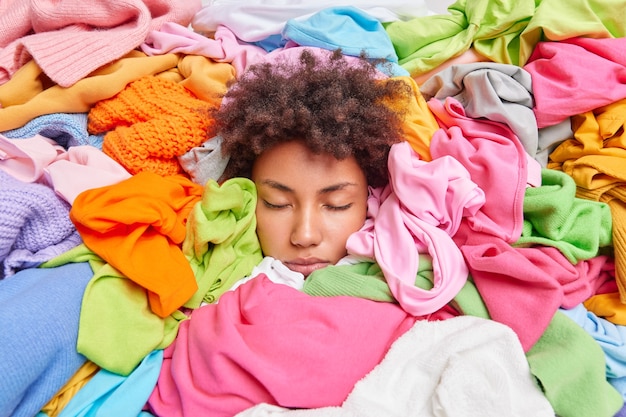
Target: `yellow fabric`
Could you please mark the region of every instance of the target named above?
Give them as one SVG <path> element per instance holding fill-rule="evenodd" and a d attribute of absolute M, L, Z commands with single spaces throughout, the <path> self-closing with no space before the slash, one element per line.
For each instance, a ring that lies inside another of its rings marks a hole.
<path fill-rule="evenodd" d="M 562 142 L 550 155 L 550 161 L 547 167 L 564 171 L 575 180 L 577 187 L 577 197 L 608 203 L 613 221 L 613 238 L 616 280 L 622 303 L 626 301 L 626 171 L 626 134 L 624 130 L 626 119 L 626 99 L 572 117 L 572 129 L 575 137 Z"/>
<path fill-rule="evenodd" d="M 57 417 L 59 414 L 67 405 L 74 396 L 100 369 L 96 364 L 90 361 L 86 361 L 72 377 L 40 411 L 50 417 Z"/>
<path fill-rule="evenodd" d="M 99 101 L 113 96 L 124 88 L 130 82 L 146 75 L 158 73 L 177 66 L 179 58 L 175 53 L 149 57 L 138 51 L 133 51 L 122 58 L 102 67 L 93 73 L 67 88 L 54 85 L 48 87 L 42 79 L 41 71 L 34 68 L 35 63 L 28 63 L 14 75 L 12 79 L 3 85 L 0 94 L 3 98 L 0 114 L 0 131 L 8 130 L 21 127 L 34 118 L 45 114 L 62 113 L 81 113 L 88 112 L 91 107 Z"/>
<path fill-rule="evenodd" d="M 220 63 L 206 57 L 197 55 L 185 55 L 180 60 L 178 64 L 178 68 L 181 78 L 180 84 L 193 93 L 200 99 L 210 103 L 216 107 L 220 104 L 223 96 L 226 92 L 228 83 L 235 79 L 235 69 L 230 63 Z"/>
<path fill-rule="evenodd" d="M 614 293 L 599 294 L 591 297 L 583 303 L 587 310 L 600 317 L 604 318 L 614 324 L 619 325 L 626 325 L 626 304 L 622 303 L 621 301 L 619 292 L 612 292 Z"/>

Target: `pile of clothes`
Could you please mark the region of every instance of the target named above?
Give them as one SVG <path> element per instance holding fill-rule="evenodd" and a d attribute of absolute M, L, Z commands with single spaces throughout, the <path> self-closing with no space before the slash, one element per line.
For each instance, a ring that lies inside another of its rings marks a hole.
<path fill-rule="evenodd" d="M 595 417 L 621 416 L 626 396 L 626 233 L 625 163 L 626 50 L 626 4 L 615 0 L 594 2 L 458 0 L 442 15 L 415 1 L 292 2 L 278 5 L 260 1 L 116 0 L 104 2 L 8 0 L 0 5 L 0 356 L 0 416 L 54 417 L 112 415 L 137 416 L 182 415 L 299 416 L 464 415 Z M 376 215 L 348 241 L 348 252 L 370 261 L 327 268 L 297 288 L 272 283 L 254 229 L 255 185 L 241 177 L 219 182 L 230 156 L 220 153 L 221 137 L 211 135 L 212 115 L 227 90 L 248 67 L 304 48 L 335 50 L 376 60 L 382 76 L 405 81 L 415 93 L 404 122 L 405 142 L 392 146 L 388 186 L 372 195 Z M 356 283 L 371 277 L 367 298 Z M 239 286 L 240 278 L 266 273 Z"/>

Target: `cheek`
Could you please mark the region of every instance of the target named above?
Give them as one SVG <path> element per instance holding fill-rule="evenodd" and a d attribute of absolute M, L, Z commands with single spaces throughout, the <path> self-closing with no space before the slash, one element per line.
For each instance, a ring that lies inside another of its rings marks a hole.
<path fill-rule="evenodd" d="M 285 238 L 281 235 L 285 232 L 280 227 L 280 222 L 275 221 L 274 217 L 261 213 L 257 209 L 257 214 L 256 219 L 257 223 L 256 230 L 263 254 L 267 256 L 271 256 L 277 258 L 279 254 L 276 253 L 278 244 L 276 244 Z"/>
<path fill-rule="evenodd" d="M 329 244 L 333 246 L 334 260 L 335 262 L 346 255 L 346 244 L 350 235 L 360 230 L 364 223 L 366 218 L 366 213 L 364 209 L 362 213 L 363 214 L 347 216 L 344 218 L 336 218 L 332 223 L 332 239 L 330 239 Z"/>

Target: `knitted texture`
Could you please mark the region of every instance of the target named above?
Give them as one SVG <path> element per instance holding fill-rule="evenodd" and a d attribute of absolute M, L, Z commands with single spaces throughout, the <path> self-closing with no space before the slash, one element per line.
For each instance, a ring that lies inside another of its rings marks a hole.
<path fill-rule="evenodd" d="M 179 174 L 184 172 L 177 158 L 194 147 L 199 146 L 209 138 L 213 120 L 209 115 L 211 104 L 199 99 L 187 89 L 173 81 L 154 76 L 146 76 L 130 83 L 119 93 L 112 98 L 100 101 L 90 110 L 88 118 L 88 131 L 93 134 L 105 133 L 102 150 L 108 155 L 126 168 L 133 175 L 143 171 L 148 171 L 164 176 Z"/>
<path fill-rule="evenodd" d="M 51 80 L 63 87 L 69 87 L 102 66 L 120 58 L 140 45 L 151 31 L 159 29 L 164 22 L 176 22 L 186 27 L 202 5 L 200 0 L 114 0 L 86 2 L 81 0 L 36 0 L 20 0 L 4 1 L 0 1 L 0 84 L 10 80 L 16 71 L 33 58 Z"/>
<path fill-rule="evenodd" d="M 87 113 L 53 113 L 36 117 L 32 119 L 22 127 L 2 132 L 3 135 L 9 138 L 29 138 L 38 134 L 45 137 L 52 139 L 67 150 L 70 146 L 91 145 L 101 150 L 103 137 L 100 135 L 89 135 L 87 131 Z"/>
<path fill-rule="evenodd" d="M 0 276 L 4 276 L 10 273 L 4 264 L 6 260 L 18 252 L 23 260 L 27 260 L 25 254 L 33 255 L 39 252 L 49 252 L 49 259 L 74 246 L 78 243 L 73 237 L 76 230 L 69 217 L 70 205 L 57 196 L 53 189 L 42 184 L 22 182 L 0 169 L 0 262 L 5 267 Z M 49 250 L 54 247 L 58 247 L 57 251 Z M 39 259 L 40 263 L 48 259 Z"/>

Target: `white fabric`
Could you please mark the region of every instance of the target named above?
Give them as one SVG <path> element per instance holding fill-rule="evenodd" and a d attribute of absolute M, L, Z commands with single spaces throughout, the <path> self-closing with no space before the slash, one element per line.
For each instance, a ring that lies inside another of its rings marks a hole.
<path fill-rule="evenodd" d="M 457 417 L 529 417 L 554 417 L 555 413 L 547 399 L 535 383 L 522 348 L 514 332 L 508 327 L 498 322 L 471 316 L 462 316 L 441 321 L 419 321 L 406 333 L 395 342 L 382 362 L 357 384 L 342 406 L 303 410 L 291 410 L 266 404 L 261 404 L 239 413 L 237 417 Z"/>
<path fill-rule="evenodd" d="M 349 1 L 319 0 L 205 0 L 203 8 L 195 15 L 191 25 L 194 31 L 202 33 L 210 33 L 215 31 L 219 25 L 227 26 L 239 39 L 248 42 L 257 42 L 273 35 L 280 34 L 287 20 L 292 19 L 304 19 L 324 8 L 349 5 L 360 8 L 382 22 L 408 19 L 431 14 L 424 0 L 388 0 L 384 2 L 377 0 L 355 0 Z"/>

